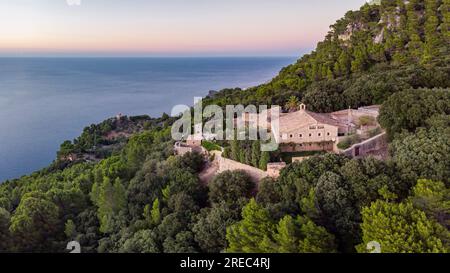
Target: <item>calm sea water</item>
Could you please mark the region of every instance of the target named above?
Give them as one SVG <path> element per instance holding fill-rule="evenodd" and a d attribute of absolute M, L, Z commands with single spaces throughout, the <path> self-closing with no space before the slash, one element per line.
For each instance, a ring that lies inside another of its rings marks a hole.
<path fill-rule="evenodd" d="M 173 106 L 177 104 L 193 105 L 194 96 L 204 96 L 210 91 L 230 87 L 239 87 L 244 88 L 256 85 L 269 80 L 276 75 L 281 68 L 293 62 L 296 58 L 0 58 L 0 181 L 21 176 L 46 166 L 55 158 L 58 147 L 64 140 L 76 138 L 87 125 L 100 122 L 119 113 L 130 115 L 147 114 L 151 116 L 158 116 L 164 112 L 170 113 Z"/>

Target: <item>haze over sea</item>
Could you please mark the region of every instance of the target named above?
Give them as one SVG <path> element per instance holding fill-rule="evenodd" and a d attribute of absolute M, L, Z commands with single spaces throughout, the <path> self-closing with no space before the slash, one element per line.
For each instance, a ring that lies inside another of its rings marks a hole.
<path fill-rule="evenodd" d="M 0 58 L 0 182 L 7 179 L 16 178 L 47 166 L 54 160 L 60 144 L 65 140 L 71 140 L 80 135 L 84 127 L 99 122 L 120 113 L 127 115 L 136 115 L 147 114 L 154 117 L 165 112 L 169 113 L 174 105 L 181 104 L 192 105 L 195 96 L 205 96 L 209 90 L 219 90 L 225 88 L 238 87 L 245 88 L 263 83 L 274 77 L 281 68 L 295 61 L 296 57 L 272 57 L 268 58 L 256 57 L 248 58 L 237 58 Z"/>

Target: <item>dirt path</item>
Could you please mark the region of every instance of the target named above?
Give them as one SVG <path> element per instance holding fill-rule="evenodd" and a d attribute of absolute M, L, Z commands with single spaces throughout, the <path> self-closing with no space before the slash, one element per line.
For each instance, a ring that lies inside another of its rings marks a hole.
<path fill-rule="evenodd" d="M 214 158 L 213 162 L 209 161 L 204 169 L 200 174 L 199 172 L 199 178 L 203 185 L 207 185 L 216 175 L 219 170 L 219 158 L 221 157 L 221 153 L 217 152 L 214 152 Z"/>

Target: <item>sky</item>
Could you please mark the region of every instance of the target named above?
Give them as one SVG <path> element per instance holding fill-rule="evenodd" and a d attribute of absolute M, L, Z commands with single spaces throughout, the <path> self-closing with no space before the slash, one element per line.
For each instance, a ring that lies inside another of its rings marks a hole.
<path fill-rule="evenodd" d="M 169 0 L 0 0 L 0 56 L 298 56 L 313 49 L 318 41 L 322 40 L 332 24 L 349 10 L 355 10 L 364 4 L 365 0 Z"/>

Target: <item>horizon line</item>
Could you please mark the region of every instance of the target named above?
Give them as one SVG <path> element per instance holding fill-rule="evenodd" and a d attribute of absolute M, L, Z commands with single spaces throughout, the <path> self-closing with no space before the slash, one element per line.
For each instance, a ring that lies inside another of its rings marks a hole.
<path fill-rule="evenodd" d="M 109 55 L 105 56 L 101 55 L 62 55 L 58 56 L 52 55 L 41 55 L 31 56 L 9 55 L 0 55 L 0 58 L 297 58 L 300 56 L 292 55 L 194 55 L 190 56 L 178 55 L 165 55 L 159 56 L 137 55 L 118 55 L 120 56 Z"/>

